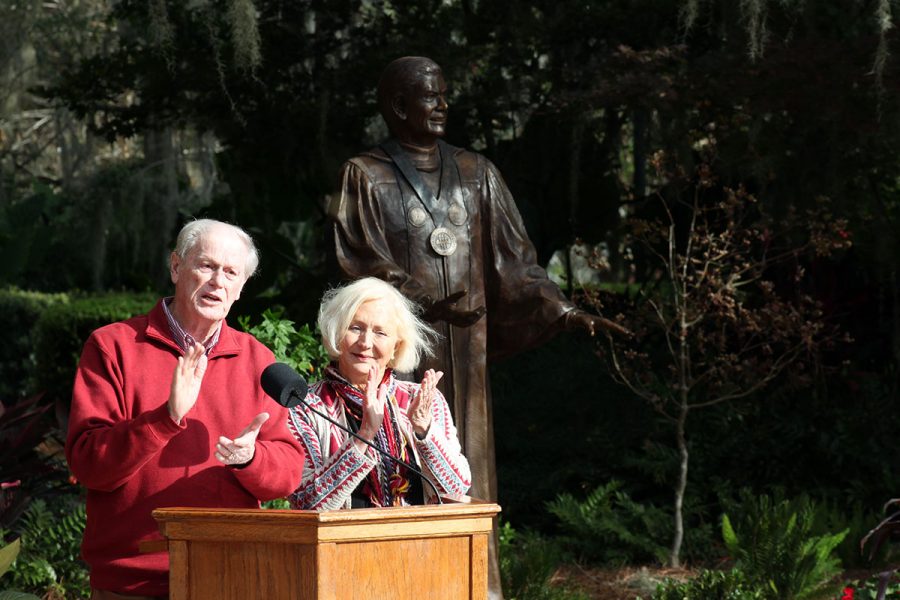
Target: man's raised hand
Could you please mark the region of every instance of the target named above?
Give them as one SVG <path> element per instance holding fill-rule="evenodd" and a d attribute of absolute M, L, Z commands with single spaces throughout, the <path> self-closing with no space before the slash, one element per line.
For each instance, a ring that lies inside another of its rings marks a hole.
<path fill-rule="evenodd" d="M 207 366 L 207 360 L 205 348 L 200 343 L 196 343 L 189 347 L 183 356 L 178 358 L 178 362 L 173 374 L 168 405 L 169 414 L 174 421 L 179 424 L 185 416 L 193 407 L 196 402 Z"/>

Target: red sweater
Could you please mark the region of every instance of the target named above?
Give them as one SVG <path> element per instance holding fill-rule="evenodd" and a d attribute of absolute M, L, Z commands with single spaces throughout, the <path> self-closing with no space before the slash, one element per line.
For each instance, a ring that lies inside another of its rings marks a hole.
<path fill-rule="evenodd" d="M 168 592 L 168 554 L 139 552 L 138 542 L 162 537 L 150 511 L 159 507 L 259 507 L 258 501 L 282 497 L 292 493 L 300 482 L 305 453 L 287 429 L 287 411 L 266 396 L 259 385 L 260 372 L 274 360 L 272 353 L 250 335 L 233 330 L 223 323 L 220 338 L 212 351 L 196 404 L 178 426 L 170 417 L 167 407 L 171 378 L 181 351 L 173 340 L 160 303 L 148 314 L 97 329 L 86 342 L 76 374 L 66 448 L 67 461 L 76 478 L 87 488 L 87 523 L 81 552 L 91 571 L 91 584 L 94 588 L 139 595 L 161 595 Z M 213 457 L 219 435 L 234 438 L 261 412 L 271 413 L 257 439 L 254 459 L 244 468 L 225 467 Z"/>

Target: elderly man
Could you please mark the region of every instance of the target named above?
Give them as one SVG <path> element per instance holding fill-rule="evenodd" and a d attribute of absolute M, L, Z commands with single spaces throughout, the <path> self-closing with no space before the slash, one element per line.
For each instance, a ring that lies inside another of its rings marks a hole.
<path fill-rule="evenodd" d="M 170 258 L 171 279 L 175 285 L 175 296 L 161 300 L 149 314 L 99 328 L 86 341 L 77 371 L 65 455 L 74 474 L 87 488 L 87 523 L 82 546 L 83 559 L 90 565 L 93 599 L 146 598 L 166 597 L 168 590 L 168 556 L 163 552 L 141 553 L 139 542 L 161 537 L 150 511 L 162 506 L 259 507 L 259 501 L 282 497 L 292 492 L 299 482 L 305 454 L 287 430 L 287 411 L 267 398 L 258 383 L 261 371 L 275 360 L 271 352 L 251 336 L 231 329 L 224 320 L 258 263 L 258 254 L 250 237 L 238 227 L 212 220 L 196 220 L 183 227 Z"/>
<path fill-rule="evenodd" d="M 393 139 L 347 162 L 341 171 L 341 194 L 332 208 L 336 260 L 345 277 L 375 276 L 388 281 L 425 308 L 425 318 L 443 335 L 435 357 L 419 367 L 445 371 L 441 386 L 454 414 L 464 452 L 472 467 L 472 494 L 478 498 L 497 499 L 491 403 L 486 364 L 487 359 L 518 352 L 543 342 L 562 329 L 583 329 L 593 333 L 601 328 L 624 331 L 612 323 L 574 308 L 536 262 L 536 254 L 511 195 L 495 166 L 482 156 L 442 142 L 447 120 L 446 84 L 440 67 L 428 58 L 404 56 L 387 66 L 378 84 L 379 108 Z M 496 579 L 492 583 L 493 596 L 500 595 Z"/>

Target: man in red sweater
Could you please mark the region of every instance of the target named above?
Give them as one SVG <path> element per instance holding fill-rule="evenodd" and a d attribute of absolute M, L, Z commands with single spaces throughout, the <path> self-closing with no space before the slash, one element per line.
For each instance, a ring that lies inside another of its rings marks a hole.
<path fill-rule="evenodd" d="M 243 230 L 225 223 L 206 219 L 190 222 L 181 231 L 169 262 L 175 295 L 161 300 L 148 314 L 97 329 L 86 342 L 77 371 L 65 455 L 74 474 L 87 488 L 87 521 L 81 554 L 90 567 L 93 600 L 163 598 L 168 595 L 168 557 L 165 552 L 141 553 L 138 543 L 161 537 L 150 511 L 163 506 L 259 507 L 259 501 L 283 497 L 294 491 L 300 482 L 305 455 L 286 427 L 287 411 L 269 399 L 258 384 L 261 371 L 275 360 L 271 352 L 253 337 L 230 328 L 224 319 L 258 264 L 258 255 L 251 238 Z"/>

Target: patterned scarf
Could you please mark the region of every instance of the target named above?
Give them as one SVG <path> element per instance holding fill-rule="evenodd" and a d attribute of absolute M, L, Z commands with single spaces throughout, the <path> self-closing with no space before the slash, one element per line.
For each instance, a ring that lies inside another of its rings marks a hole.
<path fill-rule="evenodd" d="M 379 453 L 377 465 L 367 476 L 361 487 L 362 492 L 374 506 L 400 506 L 410 489 L 410 484 L 406 468 Z M 399 410 L 396 400 L 397 381 L 392 377 L 392 369 L 386 369 L 381 384 L 388 384 L 385 418 L 372 443 L 386 453 L 407 462 L 410 460 L 409 452 L 399 426 L 398 415 Z M 348 382 L 332 364 L 325 371 L 325 379 L 330 387 L 343 401 L 348 424 L 353 431 L 358 431 L 362 421 L 362 408 L 364 393 Z"/>

